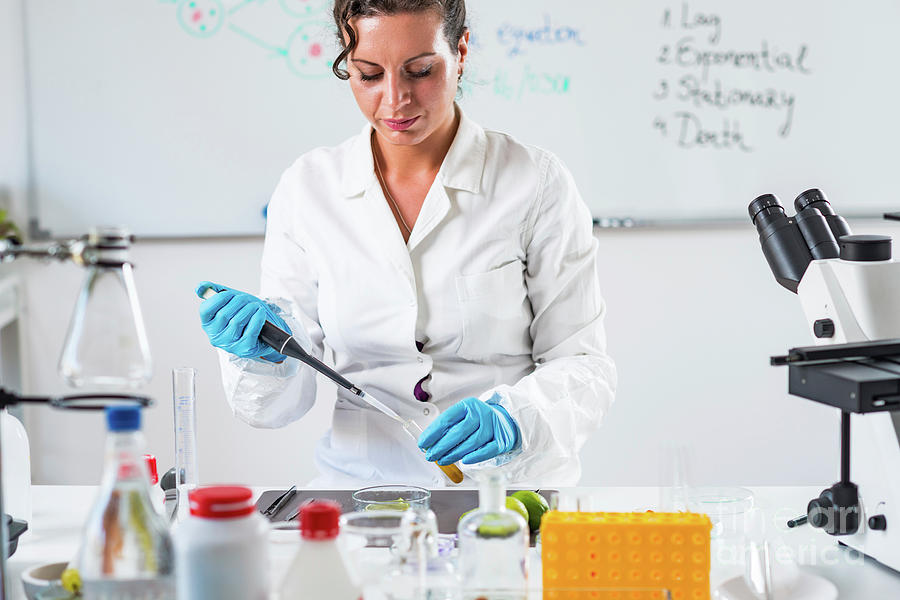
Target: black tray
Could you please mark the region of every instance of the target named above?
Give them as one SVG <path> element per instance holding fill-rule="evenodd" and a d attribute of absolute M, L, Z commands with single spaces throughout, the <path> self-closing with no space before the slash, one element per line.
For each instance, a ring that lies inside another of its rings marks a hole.
<path fill-rule="evenodd" d="M 478 491 L 474 489 L 439 488 L 431 490 L 430 507 L 437 517 L 439 533 L 456 534 L 459 518 L 463 513 L 478 507 Z M 311 499 L 323 499 L 332 500 L 341 505 L 342 512 L 352 512 L 354 508 L 351 496 L 354 490 L 315 490 L 298 488 L 290 501 L 275 514 L 267 518 L 273 522 L 284 521 L 294 513 L 302 502 Z M 286 490 L 266 490 L 257 501 L 257 510 L 261 513 Z M 549 489 L 545 490 L 540 489 L 535 491 L 549 501 L 551 495 L 558 491 Z M 514 488 L 507 491 L 511 493 L 519 490 Z"/>

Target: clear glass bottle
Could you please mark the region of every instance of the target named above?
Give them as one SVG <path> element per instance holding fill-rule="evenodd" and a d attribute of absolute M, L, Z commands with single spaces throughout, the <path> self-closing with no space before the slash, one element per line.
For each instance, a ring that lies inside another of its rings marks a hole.
<path fill-rule="evenodd" d="M 171 539 L 164 519 L 153 507 L 150 495 L 148 476 L 143 456 L 145 452 L 144 438 L 140 430 L 140 408 L 133 406 L 115 406 L 106 409 L 108 429 L 104 472 L 99 491 L 84 528 L 76 564 L 82 580 L 84 600 L 170 600 L 174 598 L 174 559 Z"/>
<path fill-rule="evenodd" d="M 479 481 L 479 507 L 462 518 L 458 526 L 459 576 L 462 583 L 463 598 L 478 598 L 487 593 L 492 600 L 522 599 L 526 595 L 528 568 L 529 532 L 528 525 L 521 515 L 506 508 L 506 492 L 503 478 L 498 472 L 483 473 Z"/>
<path fill-rule="evenodd" d="M 132 237 L 124 230 L 117 228 L 93 229 L 87 239 L 84 255 L 86 274 L 71 319 L 58 370 L 71 386 L 80 387 L 88 385 L 109 388 L 136 388 L 150 380 L 152 372 L 149 348 L 133 277 L 132 265 L 127 260 Z"/>
<path fill-rule="evenodd" d="M 459 598 L 459 582 L 454 565 L 448 558 L 439 555 L 437 522 L 434 512 L 430 510 L 406 510 L 401 523 L 401 532 L 394 549 L 395 558 L 382 582 L 382 588 L 387 600 L 455 600 Z"/>

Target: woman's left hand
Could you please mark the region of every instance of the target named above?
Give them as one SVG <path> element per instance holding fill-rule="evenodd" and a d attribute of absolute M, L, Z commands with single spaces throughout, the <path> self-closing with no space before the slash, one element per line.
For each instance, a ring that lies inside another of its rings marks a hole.
<path fill-rule="evenodd" d="M 441 414 L 439 418 L 429 425 L 420 436 L 418 442 L 419 448 L 426 451 L 426 460 L 443 465 L 448 465 L 462 460 L 463 464 L 472 464 L 490 459 L 514 449 L 519 440 L 519 428 L 515 421 L 501 405 L 489 404 L 473 397 L 469 397 L 457 403 Z"/>

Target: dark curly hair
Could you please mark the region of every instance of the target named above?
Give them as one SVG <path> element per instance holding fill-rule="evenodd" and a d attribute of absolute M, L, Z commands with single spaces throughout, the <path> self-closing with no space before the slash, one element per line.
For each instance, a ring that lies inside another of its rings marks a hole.
<path fill-rule="evenodd" d="M 333 62 L 332 69 L 335 75 L 342 80 L 347 80 L 350 76 L 349 72 L 340 66 L 358 44 L 356 34 L 348 21 L 356 17 L 381 16 L 438 9 L 443 19 L 443 32 L 453 52 L 457 52 L 457 43 L 466 31 L 466 13 L 465 0 L 336 0 L 334 4 L 333 15 L 337 28 L 337 36 L 342 50 Z"/>

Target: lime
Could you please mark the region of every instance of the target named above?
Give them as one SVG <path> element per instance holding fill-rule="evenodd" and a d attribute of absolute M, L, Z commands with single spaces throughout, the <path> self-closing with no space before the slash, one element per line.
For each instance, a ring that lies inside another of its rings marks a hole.
<path fill-rule="evenodd" d="M 478 509 L 471 509 L 465 512 L 459 517 L 459 521 L 462 521 L 463 518 L 470 513 L 471 513 Z"/>
<path fill-rule="evenodd" d="M 78 570 L 74 568 L 66 568 L 61 575 L 61 582 L 64 589 L 75 594 L 79 593 L 81 588 L 81 579 Z"/>
<path fill-rule="evenodd" d="M 485 537 L 507 537 L 514 534 L 518 530 L 517 526 L 510 522 L 510 518 L 502 514 L 485 514 L 479 524 L 477 530 L 479 535 Z M 506 498 L 506 508 L 522 517 L 527 524 L 528 518 L 528 512 L 523 503 L 512 496 Z M 477 508 L 463 513 L 460 517 L 460 522 L 467 515 L 477 510 Z"/>
<path fill-rule="evenodd" d="M 525 490 L 521 490 L 513 493 L 511 497 L 518 499 L 526 507 L 528 514 L 527 520 L 531 531 L 534 532 L 539 530 L 541 521 L 543 514 L 549 510 L 549 506 L 545 498 L 536 492 Z"/>
<path fill-rule="evenodd" d="M 506 507 L 507 509 L 517 513 L 523 518 L 526 524 L 529 523 L 529 512 L 524 503 L 520 500 L 513 496 L 508 496 L 506 499 Z"/>
<path fill-rule="evenodd" d="M 372 503 L 366 506 L 365 511 L 391 510 L 404 511 L 410 508 L 409 503 L 400 498 L 399 499 Z"/>

